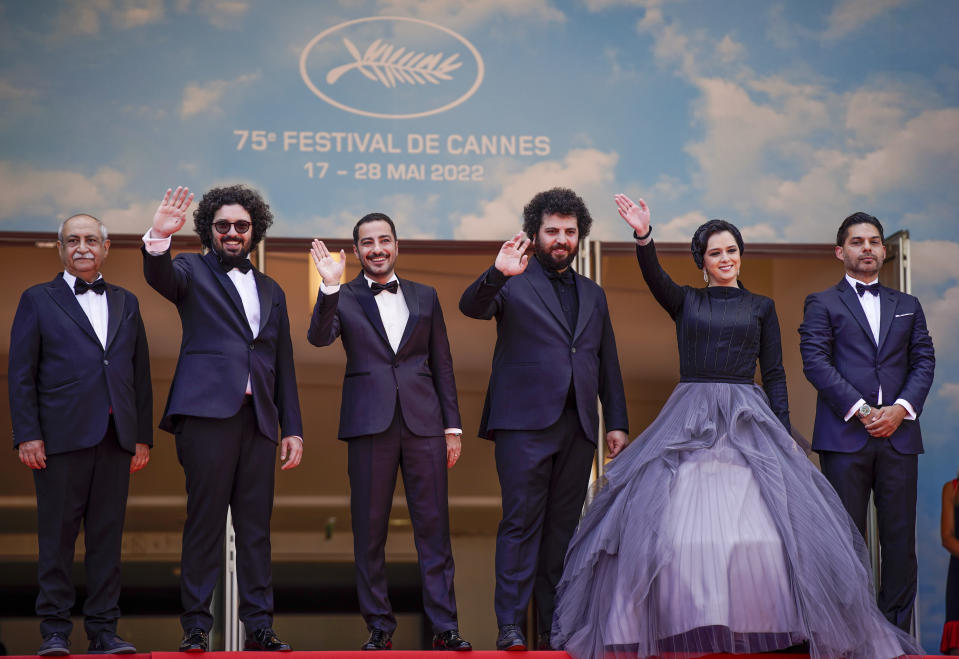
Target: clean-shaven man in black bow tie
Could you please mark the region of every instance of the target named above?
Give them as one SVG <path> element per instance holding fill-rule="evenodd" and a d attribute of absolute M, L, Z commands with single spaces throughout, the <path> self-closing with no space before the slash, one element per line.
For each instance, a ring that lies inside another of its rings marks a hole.
<path fill-rule="evenodd" d="M 923 450 L 919 419 L 934 377 L 934 350 L 919 299 L 879 284 L 879 272 L 886 255 L 882 225 L 876 217 L 858 211 L 844 220 L 837 233 L 835 256 L 844 263 L 845 275 L 835 287 L 807 296 L 803 321 L 798 331 L 805 375 L 818 392 L 812 449 L 819 453 L 822 471 L 837 492 L 861 533 L 865 535 L 868 500 L 872 492 L 876 504 L 882 562 L 878 606 L 889 620 L 909 632 L 917 585 L 915 537 L 918 456 Z"/>
<path fill-rule="evenodd" d="M 394 269 L 399 247 L 393 220 L 381 213 L 370 213 L 359 220 L 353 230 L 354 252 L 363 270 L 352 281 L 340 286 L 346 262 L 343 250 L 336 261 L 322 241 L 314 240 L 310 252 L 322 281 L 308 333 L 310 343 L 327 347 L 340 335 L 348 357 L 342 390 L 339 439 L 347 441 L 354 551 L 360 609 L 371 635 L 363 650 L 388 650 L 397 624 L 387 594 L 385 546 L 397 471 L 401 468 L 420 566 L 425 611 L 432 625 L 434 650 L 470 650 L 472 646 L 459 635 L 454 590 L 454 565 L 450 541 L 446 471 L 460 459 L 462 434 L 449 342 L 437 293 L 433 287 L 396 277 Z"/>
<path fill-rule="evenodd" d="M 134 653 L 136 647 L 116 635 L 119 611 L 121 542 L 130 475 L 147 464 L 152 444 L 152 395 L 147 342 L 136 296 L 118 286 L 106 283 L 99 272 L 111 246 L 106 229 L 97 218 L 83 214 L 68 218 L 59 229 L 57 245 L 65 270 L 50 282 L 34 286 L 22 294 L 11 331 L 8 376 L 14 443 L 22 463 L 34 471 L 38 517 L 38 597 L 35 604 L 43 639 L 38 655 L 57 656 L 68 655 L 74 590 L 71 581 L 75 544 L 81 523 L 85 528 L 87 597 L 83 607 L 85 629 L 90 641 L 88 653 Z"/>
<path fill-rule="evenodd" d="M 221 572 L 227 508 L 231 508 L 237 548 L 239 616 L 246 630 L 245 650 L 291 650 L 274 632 L 270 532 L 277 444 L 284 471 L 299 465 L 303 450 L 302 427 L 285 295 L 276 281 L 254 269 L 248 257 L 274 220 L 268 205 L 256 191 L 239 185 L 212 189 L 203 196 L 194 215 L 195 230 L 209 253 L 170 255 L 171 236 L 183 227 L 193 196 L 187 188 L 168 189 L 143 240 L 144 272 L 149 285 L 177 306 L 182 326 L 182 342 L 178 362 L 160 428 L 175 434 L 177 455 L 186 475 L 187 511 L 181 554 L 182 651 L 207 651 L 213 619 L 210 608 L 214 587 Z"/>

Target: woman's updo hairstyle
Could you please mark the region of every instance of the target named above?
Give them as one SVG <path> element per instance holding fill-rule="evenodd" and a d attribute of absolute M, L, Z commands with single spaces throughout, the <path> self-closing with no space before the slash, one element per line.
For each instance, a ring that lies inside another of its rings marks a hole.
<path fill-rule="evenodd" d="M 740 232 L 736 226 L 727 221 L 719 219 L 712 219 L 701 225 L 695 232 L 692 239 L 690 249 L 698 270 L 704 268 L 704 256 L 707 246 L 710 237 L 714 234 L 726 231 L 730 232 L 734 237 L 737 243 L 741 256 L 744 252 L 744 243 Z"/>

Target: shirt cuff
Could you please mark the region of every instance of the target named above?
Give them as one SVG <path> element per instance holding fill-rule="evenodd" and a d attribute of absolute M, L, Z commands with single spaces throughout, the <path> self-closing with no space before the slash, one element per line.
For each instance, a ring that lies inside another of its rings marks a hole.
<path fill-rule="evenodd" d="M 150 254 L 156 256 L 164 253 L 170 249 L 172 240 L 170 236 L 163 238 L 151 238 L 151 229 L 149 229 L 142 238 L 146 251 Z"/>
<path fill-rule="evenodd" d="M 865 403 L 865 399 L 859 399 L 849 410 L 845 416 L 843 421 L 849 421 L 857 412 L 861 406 Z"/>
<path fill-rule="evenodd" d="M 916 420 L 917 416 L 913 407 L 909 402 L 902 398 L 896 400 L 894 404 L 898 404 L 906 409 L 907 413 L 905 420 Z"/>
<path fill-rule="evenodd" d="M 320 286 L 320 290 L 323 295 L 330 295 L 338 293 L 341 285 L 339 283 L 329 286 L 321 281 Z"/>
<path fill-rule="evenodd" d="M 444 431 L 445 434 L 453 434 L 462 435 L 462 429 L 456 428 L 446 428 Z"/>

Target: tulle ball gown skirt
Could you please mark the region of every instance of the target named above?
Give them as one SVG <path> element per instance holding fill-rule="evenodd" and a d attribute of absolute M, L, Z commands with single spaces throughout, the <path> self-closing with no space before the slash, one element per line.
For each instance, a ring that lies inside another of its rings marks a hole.
<path fill-rule="evenodd" d="M 564 648 L 577 659 L 649 657 L 674 654 L 689 657 L 716 652 L 762 653 L 808 642 L 810 656 L 823 659 L 881 659 L 922 652 L 912 639 L 885 620 L 875 604 L 864 542 L 834 491 L 773 414 L 761 389 L 755 385 L 722 383 L 680 383 L 656 420 L 609 465 L 603 478 L 594 485 L 593 498 L 568 549 L 552 630 L 552 646 Z"/>

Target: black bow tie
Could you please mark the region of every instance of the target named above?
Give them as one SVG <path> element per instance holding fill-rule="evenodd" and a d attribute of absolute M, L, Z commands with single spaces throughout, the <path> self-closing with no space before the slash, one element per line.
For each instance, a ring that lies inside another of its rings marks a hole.
<path fill-rule="evenodd" d="M 868 292 L 875 296 L 879 296 L 879 283 L 877 282 L 870 285 L 865 285 L 859 282 L 857 282 L 855 287 L 859 297 L 863 297 L 864 293 Z"/>
<path fill-rule="evenodd" d="M 74 284 L 74 291 L 77 296 L 85 293 L 88 291 L 92 291 L 98 295 L 105 293 L 105 280 L 101 277 L 91 283 L 88 283 L 80 278 L 76 278 Z"/>
<path fill-rule="evenodd" d="M 217 254 L 218 261 L 224 272 L 229 273 L 232 269 L 237 268 L 244 274 L 248 273 L 252 268 L 252 263 L 247 257 L 236 257 L 222 256 Z"/>
<path fill-rule="evenodd" d="M 561 282 L 568 285 L 574 285 L 574 280 L 572 269 L 568 268 L 561 272 L 546 267 L 545 272 L 548 279 Z"/>
<path fill-rule="evenodd" d="M 398 290 L 398 280 L 393 280 L 384 285 L 377 282 L 371 282 L 371 289 L 374 296 L 385 290 L 391 293 L 396 294 Z"/>

